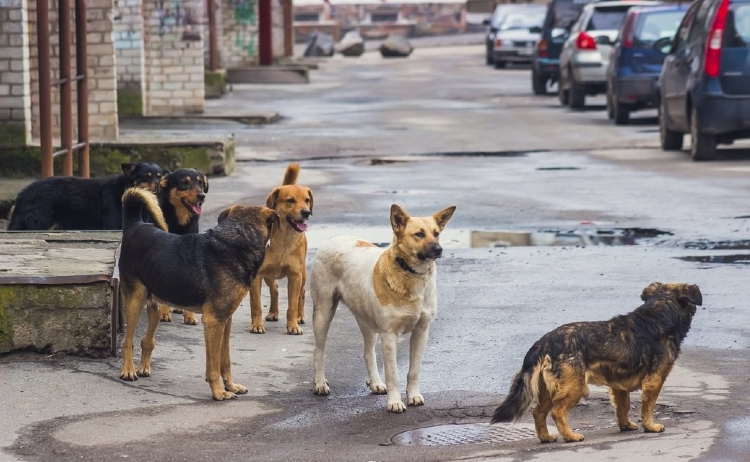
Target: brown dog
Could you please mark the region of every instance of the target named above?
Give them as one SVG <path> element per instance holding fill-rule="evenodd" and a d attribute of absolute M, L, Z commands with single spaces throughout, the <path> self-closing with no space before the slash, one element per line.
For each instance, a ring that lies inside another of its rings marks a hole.
<path fill-rule="evenodd" d="M 282 185 L 273 189 L 267 198 L 267 207 L 276 211 L 280 219 L 280 225 L 274 228 L 270 245 L 266 252 L 264 263 L 250 290 L 251 312 L 252 321 L 250 331 L 254 333 L 266 333 L 262 317 L 261 296 L 261 281 L 265 281 L 270 288 L 271 304 L 266 321 L 279 321 L 278 285 L 276 280 L 287 278 L 288 284 L 287 334 L 298 335 L 304 333 L 298 324 L 304 324 L 305 313 L 304 309 L 305 295 L 307 240 L 304 233 L 307 228 L 307 221 L 313 210 L 313 193 L 308 187 L 295 185 L 300 171 L 299 164 L 290 164 L 286 170 Z"/>
<path fill-rule="evenodd" d="M 645 303 L 632 312 L 604 321 L 566 324 L 546 334 L 532 346 L 525 356 L 522 369 L 513 380 L 508 397 L 494 412 L 491 423 L 519 420 L 535 399 L 538 403 L 533 412 L 537 435 L 543 443 L 557 440 L 547 431 L 546 418 L 550 411 L 560 434 L 566 442 L 577 442 L 585 439 L 582 434 L 573 432 L 568 423 L 567 414 L 588 392 L 588 383 L 608 386 L 620 431 L 636 430 L 637 425 L 629 420 L 630 392 L 642 389 L 641 416 L 645 432 L 664 432 L 664 426 L 653 422 L 653 410 L 661 389 L 679 354 L 681 344 L 689 330 L 697 305 L 702 305 L 702 295 L 698 286 L 679 283 L 662 284 L 657 282 L 651 284 L 643 290 L 641 297 Z"/>
<path fill-rule="evenodd" d="M 154 193 L 132 187 L 123 195 L 123 232 L 120 258 L 118 263 L 126 322 L 126 332 L 123 344 L 123 363 L 120 379 L 131 381 L 151 375 L 151 357 L 155 344 L 155 331 L 159 324 L 159 312 L 155 304 L 161 302 L 202 314 L 206 352 L 206 378 L 214 400 L 232 399 L 237 394 L 247 393 L 247 388 L 233 382 L 229 344 L 233 314 L 247 293 L 262 264 L 271 230 L 278 222 L 278 214 L 266 207 L 234 206 L 222 212 L 217 226 L 203 234 L 178 235 L 169 233 Z M 135 368 L 133 360 L 134 334 L 144 305 L 148 306 L 148 330 L 141 340 L 142 353 L 139 367 Z M 143 216 L 149 217 L 154 224 L 143 222 Z"/>

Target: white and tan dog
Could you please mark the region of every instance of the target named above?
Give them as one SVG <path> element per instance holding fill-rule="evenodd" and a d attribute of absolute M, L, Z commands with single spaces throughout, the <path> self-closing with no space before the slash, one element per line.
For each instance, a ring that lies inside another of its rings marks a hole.
<path fill-rule="evenodd" d="M 332 237 L 319 248 L 311 273 L 311 289 L 313 304 L 313 323 L 316 346 L 314 357 L 314 392 L 318 395 L 328 395 L 330 390 L 325 374 L 325 344 L 330 325 L 339 302 L 343 302 L 356 318 L 364 339 L 364 357 L 368 375 L 367 384 L 373 394 L 388 394 L 387 411 L 398 413 L 407 410 L 401 399 L 397 366 L 397 342 L 399 335 L 410 332 L 410 361 L 407 379 L 407 404 L 417 406 L 425 404 L 419 389 L 419 375 L 430 324 L 437 311 L 435 260 L 443 255 L 438 237 L 457 208 L 453 205 L 429 217 L 410 217 L 404 209 L 394 204 L 391 208 L 390 219 L 394 234 L 391 246 L 384 251 L 370 243 L 350 236 Z M 381 337 L 386 384 L 381 380 L 376 362 L 375 345 L 379 333 Z"/>

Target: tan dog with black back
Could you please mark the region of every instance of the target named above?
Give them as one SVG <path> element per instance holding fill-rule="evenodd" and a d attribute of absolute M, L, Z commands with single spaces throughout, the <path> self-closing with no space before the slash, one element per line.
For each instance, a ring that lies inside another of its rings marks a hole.
<path fill-rule="evenodd" d="M 305 234 L 308 219 L 313 213 L 313 195 L 311 189 L 296 184 L 300 168 L 298 164 L 290 164 L 286 169 L 282 185 L 273 189 L 267 198 L 267 206 L 278 213 L 281 225 L 274 227 L 264 263 L 250 291 L 252 321 L 250 331 L 254 333 L 266 333 L 262 317 L 261 294 L 262 280 L 270 287 L 271 304 L 266 321 L 279 321 L 278 279 L 287 278 L 288 302 L 286 331 L 292 335 L 301 335 L 303 331 L 299 324 L 304 324 L 305 312 L 304 306 L 305 296 L 307 240 Z"/>

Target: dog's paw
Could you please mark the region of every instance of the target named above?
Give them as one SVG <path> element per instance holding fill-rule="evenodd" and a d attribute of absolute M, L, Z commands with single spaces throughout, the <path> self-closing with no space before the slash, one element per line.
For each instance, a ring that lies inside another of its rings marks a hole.
<path fill-rule="evenodd" d="M 313 391 L 315 395 L 329 395 L 330 393 L 330 388 L 328 383 L 326 379 L 322 384 L 316 384 Z"/>
<path fill-rule="evenodd" d="M 121 372 L 120 379 L 126 381 L 136 381 L 138 380 L 138 376 L 136 372 L 132 366 L 128 368 L 123 368 Z"/>
<path fill-rule="evenodd" d="M 635 430 L 639 427 L 633 422 L 628 422 L 628 424 L 623 426 L 619 426 L 620 430 L 623 431 L 630 431 Z"/>
<path fill-rule="evenodd" d="M 221 401 L 227 400 L 236 399 L 236 394 L 228 391 L 220 391 L 216 393 L 212 393 L 212 396 L 214 400 Z"/>
<path fill-rule="evenodd" d="M 292 335 L 301 335 L 303 334 L 303 330 L 297 325 L 288 325 L 287 328 L 287 334 Z"/>
<path fill-rule="evenodd" d="M 367 386 L 371 389 L 372 394 L 386 394 L 387 392 L 387 388 L 385 384 L 381 381 L 368 381 L 366 382 Z"/>
<path fill-rule="evenodd" d="M 161 313 L 160 316 L 160 321 L 163 322 L 172 322 L 171 313 L 165 313 L 167 314 Z"/>
<path fill-rule="evenodd" d="M 279 320 L 279 316 L 278 313 L 269 313 L 265 318 L 266 322 L 267 321 L 277 322 Z"/>
<path fill-rule="evenodd" d="M 408 405 L 413 406 L 421 406 L 425 404 L 425 402 L 424 397 L 420 394 L 415 394 L 415 395 L 408 397 L 407 401 Z"/>
<path fill-rule="evenodd" d="M 172 313 L 180 314 L 184 314 L 183 310 L 181 309 L 173 308 L 172 311 Z"/>
<path fill-rule="evenodd" d="M 299 318 L 298 320 L 298 324 L 305 324 L 305 319 L 303 318 Z"/>
<path fill-rule="evenodd" d="M 236 394 L 244 394 L 248 393 L 248 389 L 245 387 L 239 384 L 235 383 L 229 383 L 225 384 L 225 390 Z"/>
<path fill-rule="evenodd" d="M 140 377 L 150 377 L 151 375 L 151 369 L 150 365 L 146 366 L 140 366 L 136 371 L 137 376 Z"/>
<path fill-rule="evenodd" d="M 197 319 L 195 314 L 187 311 L 183 313 L 183 320 L 184 324 L 189 325 L 196 325 L 198 324 Z"/>
<path fill-rule="evenodd" d="M 261 324 L 252 324 L 250 328 L 250 332 L 252 333 L 259 334 L 263 334 L 266 332 L 264 326 Z"/>
<path fill-rule="evenodd" d="M 563 437 L 564 441 L 569 443 L 572 442 L 579 442 L 584 441 L 584 435 L 577 433 L 572 432 L 568 435 Z"/>
<path fill-rule="evenodd" d="M 390 412 L 397 413 L 401 413 L 406 411 L 406 407 L 403 402 L 399 400 L 399 401 L 394 402 L 390 403 L 390 401 L 387 405 L 387 411 Z"/>
<path fill-rule="evenodd" d="M 557 437 L 549 434 L 541 436 L 539 436 L 540 442 L 543 443 L 549 443 L 557 441 Z"/>
<path fill-rule="evenodd" d="M 648 426 L 644 424 L 644 431 L 648 433 L 660 433 L 665 431 L 665 429 L 664 425 L 660 424 L 654 424 L 648 425 Z"/>

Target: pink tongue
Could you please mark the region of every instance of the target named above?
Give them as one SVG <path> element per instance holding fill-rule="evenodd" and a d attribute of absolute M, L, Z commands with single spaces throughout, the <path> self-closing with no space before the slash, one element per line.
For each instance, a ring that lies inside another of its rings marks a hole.
<path fill-rule="evenodd" d="M 307 227 L 308 227 L 307 223 L 301 222 L 295 222 L 295 224 L 298 230 L 301 231 L 306 231 Z"/>
<path fill-rule="evenodd" d="M 200 205 L 196 204 L 189 204 L 189 205 L 191 209 L 196 215 L 200 215 L 202 211 L 202 209 Z"/>

